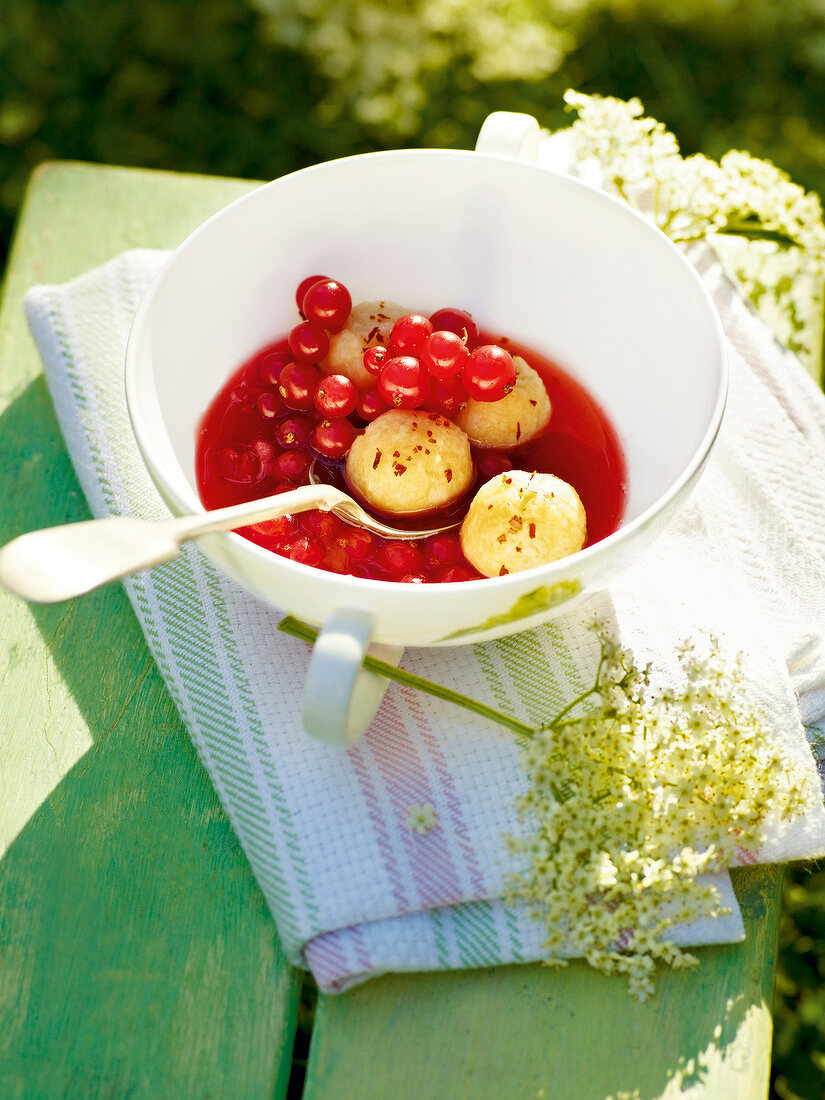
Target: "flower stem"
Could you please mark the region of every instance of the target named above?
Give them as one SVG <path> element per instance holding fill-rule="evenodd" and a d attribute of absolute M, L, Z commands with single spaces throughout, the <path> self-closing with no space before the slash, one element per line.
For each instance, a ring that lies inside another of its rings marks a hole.
<path fill-rule="evenodd" d="M 563 723 L 564 717 L 590 696 L 594 694 L 598 691 L 598 684 L 594 684 L 592 687 L 584 691 L 557 713 L 553 719 L 541 728 L 545 730 L 552 730 L 563 724 L 575 724 L 578 718 L 571 723 Z"/>
<path fill-rule="evenodd" d="M 386 678 L 406 685 L 469 710 L 511 730 L 522 737 L 531 737 L 537 728 L 528 725 L 495 709 L 446 687 L 402 669 L 372 656 L 366 655 L 363 662 L 365 668 Z M 288 616 L 279 622 L 278 629 L 311 645 L 316 641 L 318 634 L 317 630 L 291 616 Z"/>
<path fill-rule="evenodd" d="M 776 243 L 783 247 L 803 247 L 788 234 L 780 230 L 770 229 L 754 219 L 747 218 L 745 219 L 729 218 L 724 226 L 714 227 L 712 232 L 719 235 L 729 235 L 738 236 L 751 241 L 768 241 Z"/>
<path fill-rule="evenodd" d="M 601 686 L 600 682 L 602 669 L 604 665 L 605 661 L 604 653 L 602 653 L 597 670 L 594 685 L 585 690 L 557 713 L 552 720 L 541 728 L 545 730 L 552 730 L 563 724 L 563 718 L 590 696 L 598 692 Z"/>

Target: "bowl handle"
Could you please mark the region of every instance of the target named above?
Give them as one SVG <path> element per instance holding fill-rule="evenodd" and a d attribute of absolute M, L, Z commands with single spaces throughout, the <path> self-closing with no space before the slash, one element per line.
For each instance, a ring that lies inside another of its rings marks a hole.
<path fill-rule="evenodd" d="M 303 724 L 309 734 L 329 744 L 344 747 L 354 744 L 366 730 L 376 713 L 389 683 L 386 679 L 363 668 L 363 659 L 367 653 L 397 665 L 403 653 L 403 647 L 376 644 L 370 645 L 370 640 L 375 624 L 373 617 L 365 612 L 344 609 L 334 612 L 318 635 L 308 669 L 303 698 Z"/>
<path fill-rule="evenodd" d="M 537 163 L 541 131 L 539 123 L 533 116 L 515 112 L 498 111 L 488 115 L 481 127 L 474 151 L 486 154 L 513 158 L 533 163 Z"/>

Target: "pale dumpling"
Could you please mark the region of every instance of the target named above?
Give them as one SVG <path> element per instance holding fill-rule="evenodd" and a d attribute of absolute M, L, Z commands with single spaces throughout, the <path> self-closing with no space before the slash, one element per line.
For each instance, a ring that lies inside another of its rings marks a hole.
<path fill-rule="evenodd" d="M 377 344 L 388 345 L 391 332 L 396 320 L 411 312 L 396 303 L 387 301 L 367 301 L 354 306 L 345 325 L 339 333 L 330 336 L 330 350 L 320 365 L 321 371 L 326 374 L 343 374 L 350 378 L 361 392 L 375 387 L 376 379 L 363 365 L 363 354 L 366 348 Z"/>
<path fill-rule="evenodd" d="M 462 410 L 456 415 L 455 420 L 474 445 L 487 448 L 508 449 L 523 445 L 543 431 L 549 421 L 551 413 L 551 404 L 540 376 L 523 358 L 515 356 L 516 380 L 513 390 L 499 401 L 488 402 L 470 399 Z"/>
<path fill-rule="evenodd" d="M 579 496 L 570 484 L 552 475 L 515 470 L 497 475 L 482 486 L 474 497 L 460 530 L 461 547 L 466 558 L 484 576 L 492 577 L 525 570 L 562 558 L 581 549 L 586 541 L 586 515 Z"/>
<path fill-rule="evenodd" d="M 451 421 L 435 413 L 416 410 L 397 409 L 383 413 L 367 426 L 351 445 L 346 462 L 346 475 L 353 489 L 366 503 L 383 512 L 416 512 L 441 508 L 463 494 L 471 487 L 474 475 L 469 441 L 465 433 Z"/>

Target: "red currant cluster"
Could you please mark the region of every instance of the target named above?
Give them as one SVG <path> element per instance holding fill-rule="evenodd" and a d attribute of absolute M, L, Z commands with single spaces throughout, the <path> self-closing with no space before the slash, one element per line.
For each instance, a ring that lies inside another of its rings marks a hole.
<path fill-rule="evenodd" d="M 484 401 L 497 401 L 511 391 L 515 383 L 516 373 L 513 358 L 505 349 L 493 344 L 478 344 L 478 329 L 470 315 L 461 309 L 440 309 L 429 318 L 419 314 L 406 315 L 395 321 L 387 348 L 377 344 L 364 352 L 364 366 L 377 380 L 377 393 L 389 407 L 413 409 L 423 408 L 440 413 L 452 419 L 471 398 Z"/>
<path fill-rule="evenodd" d="M 290 418 L 280 422 L 278 427 L 294 434 L 289 443 L 294 446 L 296 429 L 320 455 L 335 459 L 346 454 L 355 436 L 355 429 L 348 417 L 358 408 L 358 393 L 352 380 L 341 374 L 322 375 L 317 365 L 329 354 L 330 335 L 340 332 L 349 317 L 352 306 L 351 297 L 346 287 L 334 280 L 316 275 L 303 280 L 296 291 L 296 302 L 304 319 L 289 332 L 288 339 L 290 355 L 284 352 L 277 379 L 278 393 L 286 406 L 297 413 L 315 413 L 313 418 L 290 423 Z M 272 400 L 270 395 L 263 394 L 262 399 Z"/>
<path fill-rule="evenodd" d="M 296 297 L 302 317 L 284 342 L 269 347 L 256 360 L 253 378 L 239 386 L 231 401 L 232 417 L 239 416 L 249 400 L 257 416 L 270 423 L 268 439 L 258 438 L 252 448 L 225 447 L 216 452 L 221 479 L 238 484 L 255 484 L 265 473 L 285 482 L 284 489 L 304 482 L 313 453 L 334 461 L 345 457 L 358 431 L 356 425 L 370 422 L 391 408 L 424 408 L 453 419 L 470 397 L 494 401 L 511 389 L 516 374 L 511 354 L 496 345 L 480 344 L 477 326 L 467 312 L 457 309 L 440 309 L 428 319 L 415 313 L 399 318 L 392 329 L 388 346 L 376 345 L 364 351 L 364 365 L 377 379 L 376 386 L 361 393 L 345 374 L 323 374 L 319 366 L 330 350 L 330 336 L 340 332 L 350 316 L 353 301 L 345 285 L 324 276 L 310 276 L 297 287 Z M 479 471 L 489 477 L 512 466 L 512 461 L 492 450 L 475 457 Z"/>
<path fill-rule="evenodd" d="M 288 341 L 291 357 L 284 355 L 276 386 L 285 406 L 299 413 L 315 412 L 318 420 L 312 425 L 309 442 L 318 453 L 333 460 L 346 454 L 356 433 L 349 417 L 354 412 L 367 423 L 391 408 L 428 409 L 453 419 L 469 400 L 496 401 L 511 391 L 517 378 L 512 354 L 496 344 L 480 344 L 478 327 L 466 311 L 451 308 L 441 309 L 428 318 L 417 313 L 404 316 L 394 323 L 388 345 L 377 344 L 364 351 L 364 368 L 377 379 L 375 387 L 360 394 L 351 379 L 340 373 L 322 376 L 318 366 L 330 351 L 330 335 L 342 331 L 353 306 L 347 287 L 325 276 L 313 275 L 303 280 L 296 290 L 296 301 L 303 320 L 290 331 Z"/>
<path fill-rule="evenodd" d="M 249 529 L 250 535 L 257 541 L 293 560 L 334 572 L 362 577 L 407 583 L 452 582 L 476 579 L 480 576 L 464 558 L 457 532 L 451 532 L 415 541 L 388 540 L 349 525 L 331 513 L 314 510 L 266 521 Z"/>
<path fill-rule="evenodd" d="M 297 287 L 296 299 L 302 320 L 287 335 L 260 349 L 232 378 L 213 404 L 199 436 L 198 476 L 207 507 L 219 507 L 256 496 L 285 492 L 307 482 L 312 459 L 341 460 L 362 427 L 392 407 L 423 408 L 453 418 L 470 396 L 493 401 L 511 388 L 516 374 L 508 352 L 483 342 L 469 313 L 456 309 L 441 309 L 428 319 L 412 313 L 397 320 L 387 338 L 387 346 L 376 345 L 364 352 L 364 362 L 376 384 L 362 393 L 345 374 L 323 374 L 321 365 L 330 352 L 330 341 L 345 328 L 352 312 L 351 296 L 345 286 L 328 277 L 312 276 Z M 475 579 L 478 575 L 465 560 L 455 531 L 414 542 L 384 539 L 352 527 L 328 513 L 312 511 L 265 521 L 241 532 L 262 546 L 307 565 L 368 578 L 416 583 Z M 498 450 L 474 449 L 474 461 L 480 482 L 514 466 L 512 456 Z M 409 359 L 421 382 L 418 394 L 397 364 Z"/>

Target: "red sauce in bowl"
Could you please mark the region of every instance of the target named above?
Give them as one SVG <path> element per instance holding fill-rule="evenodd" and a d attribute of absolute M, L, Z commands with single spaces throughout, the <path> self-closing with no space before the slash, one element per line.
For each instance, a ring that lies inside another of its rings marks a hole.
<path fill-rule="evenodd" d="M 310 462 L 317 460 L 327 468 L 326 479 L 342 485 L 343 458 L 337 462 L 317 456 L 309 442 L 312 415 L 288 409 L 278 393 L 278 372 L 290 355 L 286 338 L 262 348 L 237 370 L 213 399 L 201 423 L 196 443 L 196 477 L 201 500 L 209 510 L 281 492 L 307 483 Z M 494 342 L 523 358 L 541 376 L 553 409 L 546 431 L 520 448 L 504 452 L 473 448 L 478 486 L 503 469 L 513 468 L 554 474 L 574 486 L 587 513 L 587 546 L 604 539 L 619 527 L 626 500 L 626 468 L 619 440 L 605 413 L 583 387 L 551 361 L 510 340 L 483 334 L 484 341 Z M 310 511 L 240 529 L 237 533 L 266 549 L 320 569 L 374 579 L 417 583 L 461 581 L 480 578 L 462 554 L 457 530 L 415 541 L 388 540 L 347 524 L 332 514 Z M 426 527 L 438 526 L 439 514 L 433 513 L 426 518 Z M 354 413 L 351 418 L 358 429 L 364 425 Z"/>

